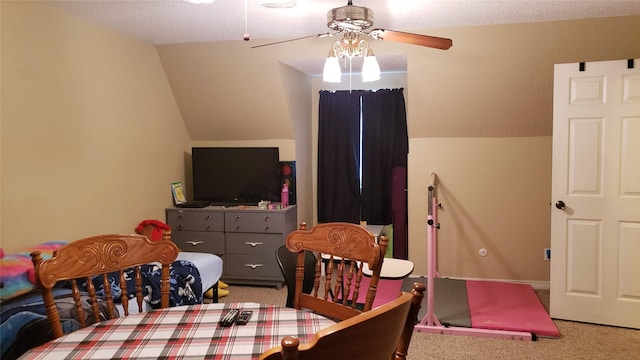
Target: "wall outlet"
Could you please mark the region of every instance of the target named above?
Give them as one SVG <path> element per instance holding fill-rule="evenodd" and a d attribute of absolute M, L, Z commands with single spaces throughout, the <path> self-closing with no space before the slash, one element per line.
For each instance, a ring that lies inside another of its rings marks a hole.
<path fill-rule="evenodd" d="M 544 260 L 550 260 L 551 258 L 551 249 L 549 248 L 545 248 L 544 251 Z"/>

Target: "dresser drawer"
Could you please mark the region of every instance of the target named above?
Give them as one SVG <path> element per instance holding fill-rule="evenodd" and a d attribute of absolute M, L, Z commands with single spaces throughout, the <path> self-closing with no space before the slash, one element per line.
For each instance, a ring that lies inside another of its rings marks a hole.
<path fill-rule="evenodd" d="M 277 248 L 283 244 L 282 237 L 280 234 L 265 234 L 243 233 L 227 233 L 225 239 L 226 253 L 231 254 L 245 254 L 260 255 L 267 259 L 275 258 L 275 252 Z"/>
<path fill-rule="evenodd" d="M 168 223 L 174 231 L 224 231 L 224 213 L 219 213 L 208 211 L 197 211 L 175 210 L 171 210 L 166 213 Z"/>
<path fill-rule="evenodd" d="M 275 259 L 275 253 L 270 256 L 261 255 L 231 254 L 227 253 L 225 257 L 225 276 L 232 277 L 236 276 L 256 279 L 265 278 L 282 278 L 281 272 Z"/>
<path fill-rule="evenodd" d="M 172 241 L 179 247 L 181 251 L 210 253 L 219 255 L 223 255 L 225 252 L 225 237 L 223 232 L 210 232 L 188 231 L 172 231 Z"/>
<path fill-rule="evenodd" d="M 252 213 L 246 212 L 231 212 L 225 214 L 225 232 L 243 232 L 266 233 L 283 233 L 285 226 L 285 219 L 284 214 L 279 214 L 263 212 Z"/>

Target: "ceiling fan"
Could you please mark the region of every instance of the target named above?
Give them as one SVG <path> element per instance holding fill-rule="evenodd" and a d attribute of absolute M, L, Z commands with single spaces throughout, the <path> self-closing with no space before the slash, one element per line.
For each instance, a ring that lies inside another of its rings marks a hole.
<path fill-rule="evenodd" d="M 360 42 L 362 35 L 366 35 L 378 40 L 385 40 L 427 47 L 445 50 L 449 49 L 452 45 L 451 39 L 411 33 L 378 28 L 372 29 L 374 18 L 374 14 L 372 10 L 366 7 L 352 5 L 352 0 L 348 0 L 348 5 L 331 9 L 327 14 L 327 27 L 334 32 L 307 36 L 259 45 L 252 46 L 252 48 L 262 47 L 309 38 L 316 37 L 334 36 L 342 34 L 345 42 L 353 43 Z"/>

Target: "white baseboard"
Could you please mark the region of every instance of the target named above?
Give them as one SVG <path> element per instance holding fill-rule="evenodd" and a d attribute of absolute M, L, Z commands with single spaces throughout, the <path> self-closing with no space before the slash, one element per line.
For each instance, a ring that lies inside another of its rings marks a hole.
<path fill-rule="evenodd" d="M 527 284 L 531 285 L 533 289 L 540 290 L 550 290 L 550 281 L 521 280 L 501 279 L 494 279 L 472 278 L 445 277 L 447 278 L 461 280 L 489 281 L 504 282 L 523 284 Z M 409 276 L 411 278 L 426 277 L 426 275 L 419 275 L 413 274 Z"/>

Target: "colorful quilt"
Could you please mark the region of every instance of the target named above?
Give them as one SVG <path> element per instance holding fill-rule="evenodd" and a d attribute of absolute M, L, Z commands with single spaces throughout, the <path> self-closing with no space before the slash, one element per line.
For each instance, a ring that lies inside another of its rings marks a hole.
<path fill-rule="evenodd" d="M 41 251 L 43 259 L 49 259 L 56 249 L 67 244 L 67 241 L 51 241 L 27 248 L 15 254 L 2 256 L 0 259 L 0 300 L 4 301 L 28 292 L 35 288 L 35 280 L 34 267 L 31 258 L 30 253 L 37 250 Z"/>

